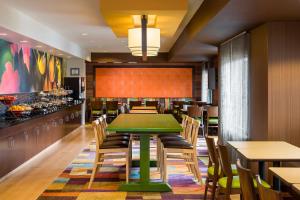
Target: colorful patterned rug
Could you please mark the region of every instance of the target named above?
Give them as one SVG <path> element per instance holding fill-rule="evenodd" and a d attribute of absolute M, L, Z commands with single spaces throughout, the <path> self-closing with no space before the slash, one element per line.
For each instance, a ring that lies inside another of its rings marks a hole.
<path fill-rule="evenodd" d="M 95 146 L 93 143 L 83 150 L 77 157 L 54 181 L 41 195 L 37 200 L 182 200 L 203 199 L 205 178 L 207 169 L 206 167 L 208 159 L 206 146 L 204 140 L 200 139 L 198 140 L 199 163 L 203 178 L 203 185 L 201 186 L 195 181 L 193 175 L 188 170 L 183 161 L 174 159 L 168 162 L 168 181 L 172 188 L 172 192 L 159 193 L 149 192 L 126 192 L 118 191 L 118 188 L 121 182 L 125 180 L 125 167 L 119 164 L 113 164 L 113 162 L 109 160 L 98 171 L 91 189 L 87 189 L 88 184 L 92 170 L 92 166 L 95 154 L 94 150 Z M 135 140 L 133 147 L 133 160 L 139 160 L 139 142 Z M 136 181 L 139 177 L 139 168 L 132 168 L 131 170 L 130 181 Z M 151 168 L 151 179 L 154 181 L 159 181 L 160 176 L 155 167 Z M 156 152 L 155 141 L 151 141 L 151 160 L 156 160 Z"/>

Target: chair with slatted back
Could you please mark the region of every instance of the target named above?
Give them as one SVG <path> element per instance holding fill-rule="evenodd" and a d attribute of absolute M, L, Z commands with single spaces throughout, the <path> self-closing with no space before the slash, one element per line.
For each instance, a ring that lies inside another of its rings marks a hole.
<path fill-rule="evenodd" d="M 126 138 L 130 138 L 130 133 L 122 133 L 110 132 L 106 131 L 107 125 L 108 127 L 107 120 L 107 115 L 105 114 L 101 116 L 103 119 L 103 126 L 105 127 L 103 127 L 106 133 L 106 136 L 109 137 L 125 136 Z"/>
<path fill-rule="evenodd" d="M 203 107 L 200 107 L 196 105 L 192 105 L 194 106 L 189 106 L 187 109 L 188 116 L 200 121 L 200 129 L 201 127 L 203 138 L 205 134 L 204 135 L 204 130 L 203 115 Z"/>
<path fill-rule="evenodd" d="M 107 118 L 111 120 L 118 116 L 118 101 L 106 101 L 106 112 Z"/>
<path fill-rule="evenodd" d="M 200 184 L 202 184 L 202 178 L 198 163 L 197 154 L 197 138 L 200 125 L 201 124 L 197 121 L 192 119 L 193 118 L 188 118 L 187 129 L 185 135 L 186 133 L 186 140 L 176 141 L 167 141 L 162 143 L 163 154 L 163 159 L 161 159 L 161 173 L 163 177 L 163 181 L 167 183 L 167 159 L 170 158 L 179 158 L 184 159 L 185 162 L 188 168 L 192 171 L 194 175 L 197 179 Z M 178 155 L 173 154 L 179 154 L 182 156 L 178 157 Z"/>
<path fill-rule="evenodd" d="M 131 110 L 133 106 L 141 106 L 142 104 L 142 102 L 140 101 L 131 101 L 130 100 L 129 105 L 130 110 Z"/>
<path fill-rule="evenodd" d="M 204 198 L 206 200 L 207 198 L 207 192 L 209 187 L 211 190 L 211 194 L 212 198 L 210 199 L 214 199 L 215 195 L 216 187 L 217 187 L 217 183 L 219 176 L 220 167 L 217 153 L 217 149 L 215 145 L 214 138 L 206 136 L 205 137 L 205 138 L 207 146 L 209 158 L 206 181 L 205 185 L 205 189 Z M 214 170 L 217 169 L 219 170 Z M 212 185 L 209 184 L 211 183 Z"/>
<path fill-rule="evenodd" d="M 217 148 L 215 144 L 214 137 L 208 136 L 206 134 L 205 138 L 207 146 L 209 158 L 209 160 L 207 172 L 206 183 L 205 190 L 204 199 L 207 199 L 207 192 L 210 187 L 211 190 L 211 194 L 212 198 L 210 199 L 214 199 L 218 180 L 222 175 L 219 160 L 218 155 Z M 238 174 L 237 170 L 236 165 L 232 164 L 231 166 L 233 175 L 237 175 Z M 211 182 L 211 186 L 210 184 Z"/>
<path fill-rule="evenodd" d="M 230 195 L 233 194 L 240 194 L 242 199 L 241 181 L 239 176 L 235 176 L 232 172 L 233 171 L 229 156 L 228 150 L 227 146 L 219 144 L 218 147 L 218 153 L 221 166 L 224 177 L 219 178 L 218 182 L 218 186 L 216 194 L 217 199 L 220 195 L 224 195 L 226 199 L 230 199 Z M 270 186 L 267 182 L 263 181 L 262 182 L 263 186 L 267 188 L 270 188 Z M 253 178 L 252 180 L 254 183 L 254 187 L 256 187 L 256 182 Z M 242 168 L 239 169 L 242 170 Z"/>
<path fill-rule="evenodd" d="M 96 120 L 92 122 L 92 124 L 96 140 L 96 153 L 91 177 L 89 183 L 88 188 L 91 188 L 93 182 L 97 171 L 98 166 L 100 166 L 101 167 L 104 162 L 105 159 L 125 158 L 126 176 L 126 181 L 128 184 L 129 180 L 129 168 L 131 160 L 130 155 L 131 144 L 130 141 L 110 141 L 104 140 L 103 135 L 105 135 L 103 128 L 103 125 L 101 125 L 99 120 Z M 112 162 L 117 163 L 115 162 L 120 162 L 124 163 L 124 161 L 117 161 L 115 160 Z"/>
<path fill-rule="evenodd" d="M 256 192 L 254 184 L 253 176 L 250 169 L 245 169 L 247 168 L 242 167 L 240 160 L 238 158 L 237 163 L 237 168 L 239 176 L 240 182 L 241 191 L 242 191 L 243 200 L 255 200 L 257 199 Z"/>
<path fill-rule="evenodd" d="M 102 101 L 98 99 L 94 99 L 96 100 L 92 100 L 90 103 L 90 107 L 91 111 L 90 116 L 91 116 L 91 120 L 93 120 L 99 117 L 103 114 L 103 101 Z"/>
<path fill-rule="evenodd" d="M 269 188 L 264 187 L 264 185 L 259 175 L 256 175 L 256 179 L 258 192 L 260 200 L 282 200 L 283 198 L 281 197 L 281 193 L 277 191 L 273 190 Z"/>
<path fill-rule="evenodd" d="M 231 162 L 230 160 L 228 151 L 227 146 L 219 144 L 218 145 L 218 152 L 221 168 L 224 175 L 224 177 L 219 178 L 218 183 L 218 185 L 216 193 L 216 197 L 218 198 L 222 195 L 225 196 L 225 199 L 230 199 L 230 195 L 233 194 L 241 194 L 241 192 L 239 180 L 239 176 L 234 176 L 232 172 Z"/>
<path fill-rule="evenodd" d="M 165 134 L 159 135 L 157 141 L 157 167 L 159 170 L 161 161 L 160 162 L 162 151 L 162 147 L 161 143 L 164 141 L 173 141 L 184 140 L 186 136 L 185 131 L 186 133 L 187 122 L 188 116 L 186 115 L 184 115 L 182 119 L 182 121 L 181 125 L 183 129 L 183 131 L 178 134 L 167 135 Z"/>
<path fill-rule="evenodd" d="M 206 128 L 206 133 L 208 134 L 209 129 L 214 129 L 218 130 L 218 126 L 219 122 L 218 117 L 218 106 L 209 106 L 207 107 L 207 111 Z"/>
<path fill-rule="evenodd" d="M 102 115 L 101 117 L 96 120 L 98 120 L 103 131 L 101 131 L 104 142 L 105 141 L 119 140 L 128 141 L 130 140 L 130 135 L 126 133 L 108 133 L 110 132 L 106 131 L 107 125 L 108 127 L 106 120 L 106 115 Z"/>
<path fill-rule="evenodd" d="M 159 106 L 158 101 L 146 101 L 146 106 L 153 106 L 157 108 L 158 108 L 158 104 Z"/>

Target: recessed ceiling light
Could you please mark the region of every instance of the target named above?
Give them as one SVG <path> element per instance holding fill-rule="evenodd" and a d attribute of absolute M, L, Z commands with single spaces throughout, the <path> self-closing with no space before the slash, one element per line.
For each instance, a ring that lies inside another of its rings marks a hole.
<path fill-rule="evenodd" d="M 42 46 L 40 45 L 36 45 L 36 48 L 42 48 Z"/>
<path fill-rule="evenodd" d="M 87 36 L 89 34 L 85 33 L 80 34 L 83 36 Z"/>
<path fill-rule="evenodd" d="M 20 43 L 28 43 L 28 41 L 26 40 L 21 40 Z"/>
<path fill-rule="evenodd" d="M 0 36 L 7 36 L 9 34 L 5 33 L 0 33 Z"/>
<path fill-rule="evenodd" d="M 63 54 L 61 53 L 57 54 L 60 56 L 63 56 Z"/>

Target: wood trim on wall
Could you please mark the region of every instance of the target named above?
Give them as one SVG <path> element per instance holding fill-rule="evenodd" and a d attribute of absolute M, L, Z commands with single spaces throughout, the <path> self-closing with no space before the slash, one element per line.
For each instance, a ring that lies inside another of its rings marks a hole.
<path fill-rule="evenodd" d="M 251 140 L 266 140 L 268 137 L 267 133 L 268 131 L 268 77 L 268 39 L 267 34 L 268 30 L 266 25 L 263 25 L 255 29 L 250 32 L 250 114 L 251 118 L 250 125 L 250 136 Z"/>
<path fill-rule="evenodd" d="M 255 29 L 251 32 L 251 91 L 252 99 L 251 118 L 252 122 L 251 127 L 251 138 L 255 139 L 282 140 L 300 147 L 300 88 L 300 36 L 300 22 L 271 22 Z"/>
<path fill-rule="evenodd" d="M 300 95 L 300 36 L 300 22 L 276 22 L 268 24 L 269 28 L 268 58 L 269 62 L 268 71 L 268 117 L 269 123 L 268 132 L 270 140 L 284 140 L 300 147 Z"/>

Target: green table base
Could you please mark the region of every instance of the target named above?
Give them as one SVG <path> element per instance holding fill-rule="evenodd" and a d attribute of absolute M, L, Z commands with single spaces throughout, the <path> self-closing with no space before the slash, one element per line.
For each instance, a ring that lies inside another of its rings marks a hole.
<path fill-rule="evenodd" d="M 171 187 L 167 183 L 157 182 L 151 182 L 150 177 L 150 168 L 151 164 L 150 159 L 150 139 L 151 135 L 156 134 L 174 134 L 182 131 L 182 127 L 180 125 L 172 115 L 168 114 L 164 115 L 165 114 L 120 114 L 105 130 L 110 131 L 129 133 L 139 135 L 140 139 L 140 178 L 138 182 L 126 183 L 122 184 L 119 189 L 123 191 L 130 191 L 153 192 L 171 192 Z"/>
<path fill-rule="evenodd" d="M 140 163 L 139 161 L 140 167 L 140 181 L 131 183 L 123 184 L 120 186 L 119 190 L 124 191 L 130 191 L 149 192 L 168 192 L 172 191 L 170 186 L 166 183 L 158 182 L 151 182 L 150 177 L 150 139 L 151 135 L 149 134 L 141 134 L 140 137 Z"/>
<path fill-rule="evenodd" d="M 138 160 L 132 160 L 131 168 L 132 167 L 140 167 L 140 161 Z M 155 160 L 150 160 L 150 167 L 157 167 L 157 161 Z"/>
<path fill-rule="evenodd" d="M 146 182 L 148 183 L 138 182 L 133 182 L 131 183 L 127 183 L 129 184 L 124 183 L 120 185 L 119 190 L 121 191 L 138 192 L 171 192 L 172 190 L 170 185 L 166 183 Z"/>

